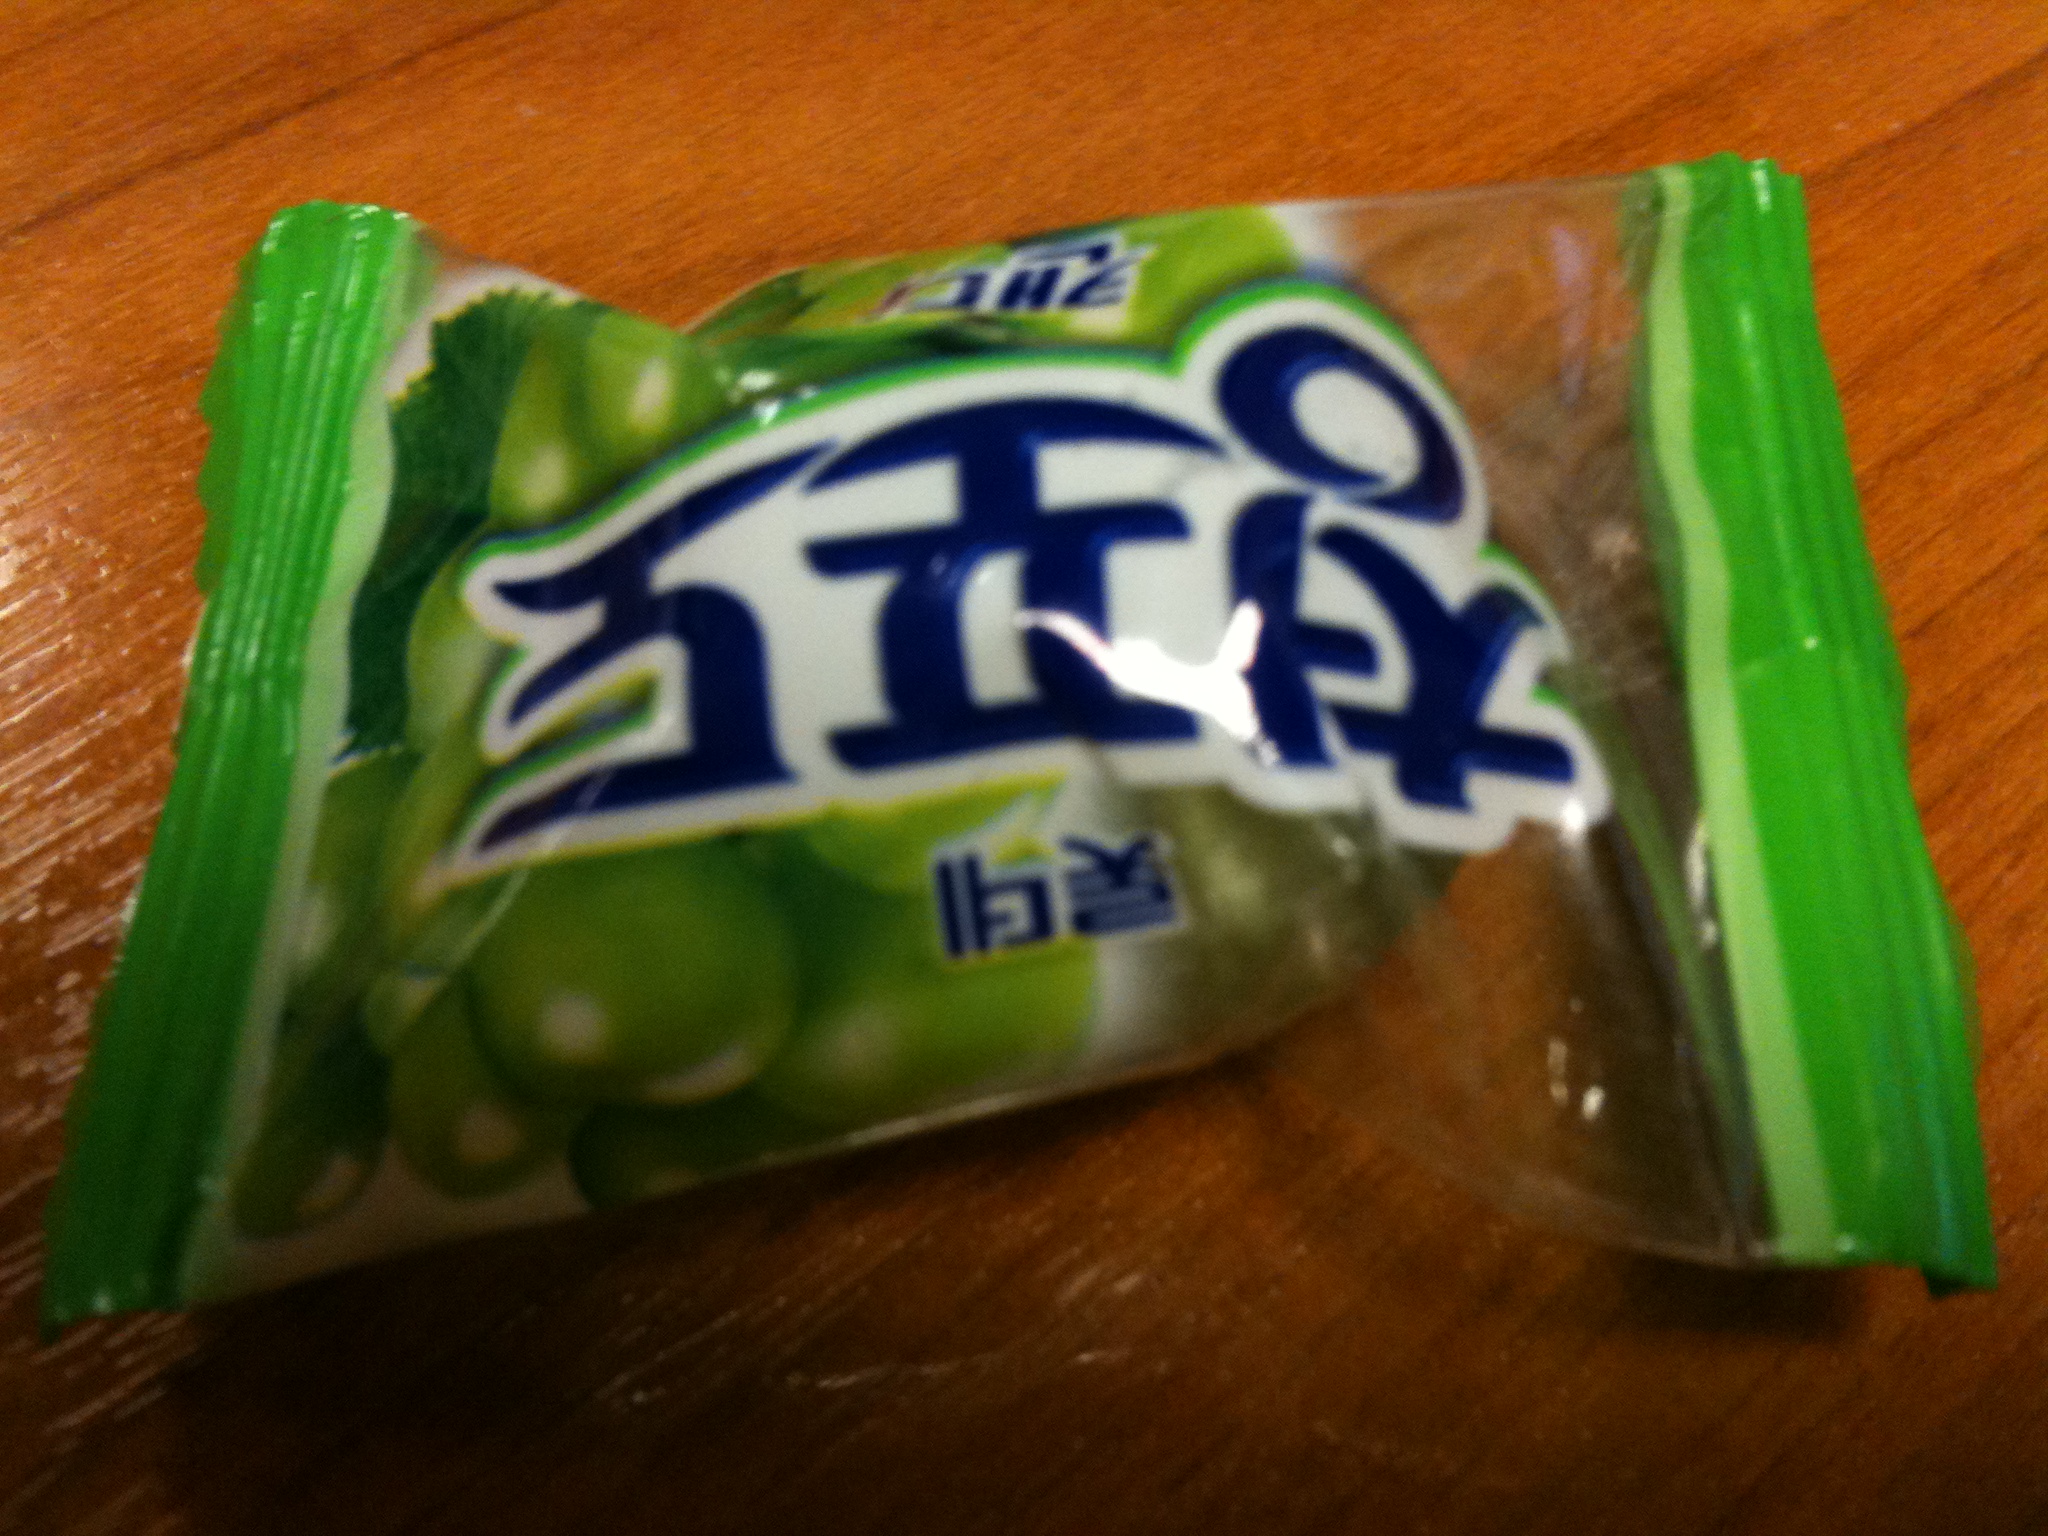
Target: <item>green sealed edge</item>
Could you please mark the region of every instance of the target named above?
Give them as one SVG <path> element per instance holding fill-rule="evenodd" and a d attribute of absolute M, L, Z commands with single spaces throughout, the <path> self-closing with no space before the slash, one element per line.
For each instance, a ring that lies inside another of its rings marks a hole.
<path fill-rule="evenodd" d="M 1643 300 L 1648 454 L 1676 581 L 1672 622 L 1683 670 L 1717 902 L 1777 1258 L 1801 1264 L 1916 1264 L 1936 1290 L 1994 1285 L 1996 1260 L 1974 1094 L 1968 957 L 1933 871 L 1907 777 L 1902 672 L 1861 528 L 1841 415 L 1818 334 L 1800 184 L 1771 164 L 1725 156 L 1645 173 L 1635 189 L 1650 207 L 1654 250 Z"/>
<path fill-rule="evenodd" d="M 308 642 L 351 597 L 376 531 L 355 526 L 388 497 L 390 445 L 377 380 L 399 328 L 421 244 L 411 219 L 380 208 L 313 203 L 278 214 L 246 262 L 201 405 L 214 433 L 199 487 L 210 516 L 195 576 L 207 600 L 191 663 L 176 769 L 116 973 L 99 1009 L 92 1059 L 66 1114 L 66 1157 L 45 1214 L 49 1256 L 42 1297 L 42 1323 L 50 1331 L 84 1315 L 180 1305 L 185 1236 L 204 1197 L 222 1121 L 231 1062 L 276 934 L 279 889 L 293 876 L 291 828 L 308 824 L 334 742 L 342 661 Z"/>

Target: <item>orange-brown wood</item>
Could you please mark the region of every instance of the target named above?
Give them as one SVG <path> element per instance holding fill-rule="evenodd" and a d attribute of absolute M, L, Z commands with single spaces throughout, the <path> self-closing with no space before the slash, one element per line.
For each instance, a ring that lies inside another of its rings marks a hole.
<path fill-rule="evenodd" d="M 869 7 L 804 0 L 687 7 L 642 0 L 29 4 L 0 21 L 0 1061 L 0 1529 L 39 1532 L 1292 1532 L 2027 1532 L 2048 1529 L 2048 579 L 2048 14 L 2037 4 L 1468 5 L 950 1 Z M 471 248 L 678 322 L 777 267 L 1143 211 L 1613 171 L 1725 149 L 1774 157 L 1807 178 L 1822 319 L 1842 390 L 1872 544 L 1911 676 L 1914 772 L 1937 861 L 1977 951 L 1983 1007 L 1985 1124 L 2005 1278 L 1998 1293 L 1934 1303 L 1910 1274 L 1730 1276 L 1596 1250 L 1501 1219 L 1243 1064 L 556 1229 L 476 1242 L 192 1316 L 111 1320 L 39 1345 L 32 1314 L 59 1112 L 168 777 L 201 516 L 190 486 L 205 440 L 195 401 L 237 262 L 275 207 L 316 195 L 406 207 Z"/>

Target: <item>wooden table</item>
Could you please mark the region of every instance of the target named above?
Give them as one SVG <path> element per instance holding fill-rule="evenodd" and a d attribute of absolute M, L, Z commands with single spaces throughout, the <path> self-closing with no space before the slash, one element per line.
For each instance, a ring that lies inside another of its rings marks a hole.
<path fill-rule="evenodd" d="M 1513 5 L 778 3 L 695 7 L 599 0 L 246 4 L 17 0 L 0 19 L 0 826 L 0 1529 L 43 1532 L 624 1531 L 1056 1533 L 1226 1531 L 2038 1531 L 2048 1527 L 2048 853 L 2048 451 L 2048 12 L 2036 4 Z M 276 206 L 322 195 L 405 207 L 469 245 L 626 306 L 678 320 L 778 267 L 1157 209 L 1607 172 L 1724 149 L 1775 157 L 1808 179 L 1823 323 L 1842 388 L 1872 542 L 1912 677 L 1915 777 L 1937 860 L 1979 956 L 1984 1114 L 2006 1283 L 1998 1293 L 1933 1303 L 1912 1274 L 1731 1276 L 1597 1250 L 1512 1223 L 1238 1066 L 558 1229 L 485 1240 L 190 1317 L 123 1318 L 40 1345 L 31 1325 L 58 1117 L 168 776 L 199 538 L 197 394 L 238 259 Z"/>

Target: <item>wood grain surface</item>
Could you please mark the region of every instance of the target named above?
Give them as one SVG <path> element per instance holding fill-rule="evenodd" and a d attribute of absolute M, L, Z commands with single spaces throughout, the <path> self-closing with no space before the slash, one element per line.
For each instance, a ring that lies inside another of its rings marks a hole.
<path fill-rule="evenodd" d="M 2048 1528 L 2048 570 L 2048 10 L 2037 3 L 1374 5 L 1203 2 L 668 5 L 655 0 L 15 2 L 0 10 L 0 1225 L 0 1529 L 36 1532 L 548 1532 L 2040 1531 Z M 727 1186 L 637 1212 L 463 1245 L 211 1311 L 87 1325 L 44 1347 L 31 1321 L 59 1113 L 168 778 L 202 518 L 191 485 L 205 442 L 195 400 L 238 261 L 275 207 L 319 196 L 407 208 L 467 246 L 674 321 L 782 266 L 1154 210 L 1617 171 L 1724 149 L 1773 157 L 1807 178 L 1820 299 L 1875 553 L 1911 676 L 1914 776 L 1937 861 L 1979 958 L 1985 1124 L 2005 1280 L 1998 1293 L 1934 1303 L 1911 1274 L 1733 1276 L 1597 1250 L 1502 1219 L 1244 1065 Z"/>

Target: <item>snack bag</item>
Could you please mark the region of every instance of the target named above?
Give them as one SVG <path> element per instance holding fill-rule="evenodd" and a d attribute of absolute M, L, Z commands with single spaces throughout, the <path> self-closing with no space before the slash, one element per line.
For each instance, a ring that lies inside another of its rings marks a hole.
<path fill-rule="evenodd" d="M 1726 1262 L 1909 1262 L 1946 1285 L 1992 1278 L 1959 945 L 1932 877 L 1904 773 L 1901 692 L 1813 318 L 1796 184 L 1727 157 L 1628 179 L 1124 220 L 1025 239 L 784 273 L 680 332 L 459 253 L 399 213 L 316 203 L 280 214 L 249 261 L 207 392 L 205 609 L 170 796 L 76 1102 L 51 1222 L 46 1318 L 216 1299 L 445 1237 L 639 1200 L 715 1176 L 1192 1065 L 1247 1047 L 1521 1208 L 1609 1239 Z"/>

